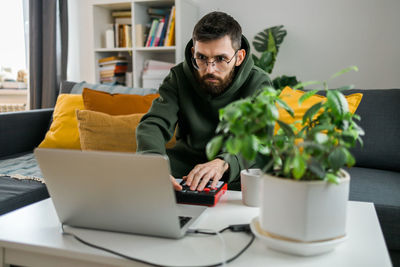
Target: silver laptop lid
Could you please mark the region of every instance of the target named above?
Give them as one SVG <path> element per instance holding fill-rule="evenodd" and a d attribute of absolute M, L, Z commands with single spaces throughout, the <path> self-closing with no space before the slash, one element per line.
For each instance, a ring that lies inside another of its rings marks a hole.
<path fill-rule="evenodd" d="M 130 153 L 124 153 L 100 151 L 89 151 L 37 148 L 34 152 L 44 177 L 48 190 L 53 202 L 60 221 L 68 225 L 89 228 L 175 238 L 182 237 L 189 224 L 183 230 L 179 225 L 177 205 L 172 185 L 169 179 L 169 163 L 166 157 L 159 155 L 145 155 Z M 205 208 L 192 206 L 198 216 Z"/>

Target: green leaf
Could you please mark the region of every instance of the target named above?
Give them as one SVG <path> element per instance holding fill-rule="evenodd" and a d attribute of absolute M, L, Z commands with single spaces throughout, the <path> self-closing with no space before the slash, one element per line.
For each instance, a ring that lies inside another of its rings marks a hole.
<path fill-rule="evenodd" d="M 290 137 L 294 137 L 295 135 L 294 131 L 293 130 L 290 125 L 280 120 L 277 121 L 277 122 L 282 130 L 284 131 L 286 135 Z"/>
<path fill-rule="evenodd" d="M 343 91 L 350 90 L 354 88 L 354 85 L 350 85 L 346 86 L 343 86 L 336 89 L 334 90 Z"/>
<path fill-rule="evenodd" d="M 272 52 L 268 51 L 264 51 L 261 55 L 261 56 L 258 62 L 258 65 L 256 65 L 266 72 L 269 73 L 271 73 L 273 68 L 274 56 Z"/>
<path fill-rule="evenodd" d="M 308 81 L 306 82 L 301 82 L 294 86 L 293 89 L 298 89 L 304 87 L 308 87 L 306 86 L 317 84 L 321 84 L 321 81 Z"/>
<path fill-rule="evenodd" d="M 268 44 L 269 36 L 271 33 L 275 41 L 276 50 L 279 51 L 279 48 L 288 32 L 282 28 L 284 28 L 283 24 L 278 26 L 276 26 L 264 29 L 263 31 L 258 33 L 255 37 L 253 43 L 253 45 L 256 51 L 261 53 L 267 50 L 268 48 Z"/>
<path fill-rule="evenodd" d="M 283 174 L 286 176 L 289 176 L 291 168 L 292 168 L 293 157 L 289 156 L 284 160 Z"/>
<path fill-rule="evenodd" d="M 306 100 L 317 93 L 320 90 L 312 90 L 310 91 L 309 91 L 302 95 L 298 101 L 299 105 L 300 105 Z"/>
<path fill-rule="evenodd" d="M 358 72 L 358 70 L 359 70 L 357 66 L 352 66 L 348 67 L 344 69 L 341 70 L 330 77 L 330 79 L 333 79 L 343 74 L 354 70 L 354 71 Z"/>
<path fill-rule="evenodd" d="M 257 154 L 257 148 L 258 146 L 257 139 L 252 135 L 248 136 L 245 136 L 245 138 L 243 138 L 243 141 L 241 151 L 244 158 L 249 161 L 253 161 L 255 158 Z"/>
<path fill-rule="evenodd" d="M 349 112 L 348 105 L 348 103 L 346 99 L 343 94 L 336 90 L 328 90 L 327 93 L 327 104 L 332 110 L 336 116 L 340 116 L 340 119 L 345 113 Z"/>
<path fill-rule="evenodd" d="M 337 177 L 338 176 L 332 173 L 327 173 L 325 177 L 325 180 L 331 183 L 338 184 L 339 184 L 339 178 Z"/>
<path fill-rule="evenodd" d="M 315 137 L 315 141 L 320 144 L 324 144 L 327 140 L 328 142 L 328 136 L 326 134 L 322 133 L 316 133 Z"/>
<path fill-rule="evenodd" d="M 211 139 L 210 143 L 209 141 L 206 147 L 206 153 L 209 160 L 214 159 L 217 154 L 218 154 L 222 147 L 223 141 L 223 137 L 222 135 L 218 135 Z"/>
<path fill-rule="evenodd" d="M 276 101 L 278 104 L 279 105 L 288 112 L 291 116 L 292 117 L 294 117 L 294 112 L 293 110 L 286 102 L 279 98 L 277 98 Z"/>
<path fill-rule="evenodd" d="M 293 168 L 292 172 L 295 179 L 298 180 L 303 176 L 306 170 L 306 162 L 300 153 L 296 153 L 296 154 L 293 160 Z"/>
<path fill-rule="evenodd" d="M 227 152 L 234 155 L 239 153 L 242 146 L 242 142 L 241 139 L 237 138 L 230 136 L 226 142 L 225 147 L 226 145 Z"/>
<path fill-rule="evenodd" d="M 328 159 L 328 161 L 334 172 L 335 172 L 345 165 L 347 159 L 346 154 L 343 150 L 344 149 L 340 147 L 335 149 L 329 154 Z"/>
<path fill-rule="evenodd" d="M 355 158 L 354 157 L 350 152 L 348 149 L 343 148 L 343 150 L 346 156 L 346 163 L 348 167 L 350 167 L 354 166 L 355 162 Z"/>
<path fill-rule="evenodd" d="M 242 111 L 236 107 L 233 107 L 233 106 L 226 109 L 225 110 L 224 118 L 232 122 L 239 118 L 242 114 Z"/>
<path fill-rule="evenodd" d="M 323 106 L 323 102 L 320 102 L 315 104 L 308 109 L 303 116 L 302 124 L 303 123 L 304 125 L 307 121 L 308 119 L 310 122 L 312 121 L 314 117 L 322 107 Z"/>
<path fill-rule="evenodd" d="M 315 160 L 311 160 L 311 162 L 308 166 L 309 170 L 320 179 L 324 179 L 326 174 L 321 163 L 320 163 Z"/>
<path fill-rule="evenodd" d="M 273 79 L 273 84 L 274 88 L 278 90 L 281 89 L 286 88 L 284 87 L 288 86 L 292 88 L 297 84 L 299 83 L 299 82 L 296 77 L 297 76 L 288 76 L 284 75 L 279 77 L 277 77 Z M 303 87 L 299 88 L 297 89 L 303 89 L 301 88 Z"/>

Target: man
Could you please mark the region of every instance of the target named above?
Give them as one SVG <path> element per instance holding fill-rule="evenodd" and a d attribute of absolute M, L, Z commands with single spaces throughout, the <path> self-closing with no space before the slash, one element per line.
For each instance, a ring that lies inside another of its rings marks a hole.
<path fill-rule="evenodd" d="M 170 161 L 172 175 L 171 180 L 176 190 L 180 190 L 181 186 L 175 181 L 174 177 L 186 179 L 186 184 L 193 190 L 202 191 L 209 181 L 213 180 L 211 186 L 215 187 L 219 180 L 223 179 L 228 182 L 229 189 L 240 189 L 239 175 L 242 168 L 241 163 L 235 157 L 225 163 L 223 154 L 208 162 L 205 152 L 206 145 L 214 135 L 219 121 L 219 110 L 234 101 L 251 95 L 265 85 L 272 85 L 266 73 L 255 66 L 250 55 L 250 47 L 248 41 L 242 34 L 241 28 L 237 21 L 227 14 L 222 12 L 211 12 L 203 17 L 196 25 L 194 29 L 192 39 L 186 46 L 184 62 L 174 67 L 165 79 L 159 89 L 160 97 L 154 101 L 150 110 L 142 119 L 137 129 L 137 152 L 167 154 Z M 177 125 L 177 142 L 175 147 L 171 149 L 165 149 L 166 142 L 172 138 Z"/>

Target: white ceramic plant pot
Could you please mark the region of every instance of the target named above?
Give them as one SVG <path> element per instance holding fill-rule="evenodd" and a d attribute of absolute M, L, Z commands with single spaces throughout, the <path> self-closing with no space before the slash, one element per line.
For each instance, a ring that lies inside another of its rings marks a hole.
<path fill-rule="evenodd" d="M 262 181 L 262 191 L 260 211 L 260 222 L 261 228 L 269 233 L 282 237 L 304 242 L 317 242 L 342 237 L 346 235 L 346 222 L 347 204 L 349 193 L 349 186 L 350 178 L 348 172 L 342 171 L 343 175 L 338 185 L 322 181 L 298 181 L 290 179 L 279 178 L 264 174 Z"/>

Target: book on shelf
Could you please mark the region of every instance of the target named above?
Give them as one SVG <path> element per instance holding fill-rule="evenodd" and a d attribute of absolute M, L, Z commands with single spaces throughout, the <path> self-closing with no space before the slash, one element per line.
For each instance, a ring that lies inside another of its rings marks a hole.
<path fill-rule="evenodd" d="M 166 62 L 154 60 L 146 60 L 144 63 L 144 69 L 143 67 L 142 77 L 143 87 L 146 88 L 158 88 L 167 75 L 169 74 L 170 70 L 174 65 L 173 63 Z"/>
<path fill-rule="evenodd" d="M 159 15 L 164 16 L 168 14 L 169 13 L 169 9 L 167 8 L 155 8 L 151 7 L 147 9 L 148 14 L 151 15 Z"/>
<path fill-rule="evenodd" d="M 175 6 L 173 6 L 171 10 L 171 12 L 169 24 L 168 26 L 166 38 L 164 42 L 164 46 L 171 46 L 175 45 Z"/>
<path fill-rule="evenodd" d="M 129 10 L 121 10 L 119 11 L 114 11 L 111 13 L 112 17 L 131 17 L 131 11 Z"/>
<path fill-rule="evenodd" d="M 149 25 L 149 30 L 147 36 L 145 38 L 145 42 L 144 46 L 146 47 L 171 46 L 175 45 L 175 4 L 169 8 L 148 8 L 149 17 L 151 18 Z"/>
<path fill-rule="evenodd" d="M 99 59 L 98 62 L 99 64 L 103 64 L 119 62 L 127 62 L 126 58 L 125 57 L 117 56 L 109 56 L 111 57 L 107 57 Z"/>
<path fill-rule="evenodd" d="M 158 19 L 154 19 L 152 22 L 152 24 L 147 38 L 146 45 L 144 46 L 149 47 L 150 47 L 150 45 L 152 41 L 153 37 L 154 39 L 155 32 L 158 26 L 159 22 L 159 20 Z"/>
<path fill-rule="evenodd" d="M 135 27 L 135 43 L 136 47 L 142 47 L 144 46 L 145 34 L 145 25 L 141 24 L 136 24 Z"/>
<path fill-rule="evenodd" d="M 154 42 L 152 42 L 151 46 L 159 46 L 160 39 L 165 22 L 165 18 L 161 19 L 158 25 L 156 33 L 154 38 Z"/>
<path fill-rule="evenodd" d="M 116 24 L 132 24 L 132 22 L 131 17 L 115 17 L 114 22 Z"/>
<path fill-rule="evenodd" d="M 114 31 L 115 37 L 114 35 L 115 41 L 116 47 L 122 48 L 131 47 L 132 47 L 132 38 L 131 36 L 132 28 L 130 24 L 119 24 L 115 23 L 114 26 Z"/>
<path fill-rule="evenodd" d="M 99 71 L 100 83 L 106 83 L 125 84 L 125 73 L 127 72 L 128 68 L 128 62 L 125 57 L 117 56 L 113 56 L 104 58 L 98 60 L 99 67 L 98 69 Z"/>

